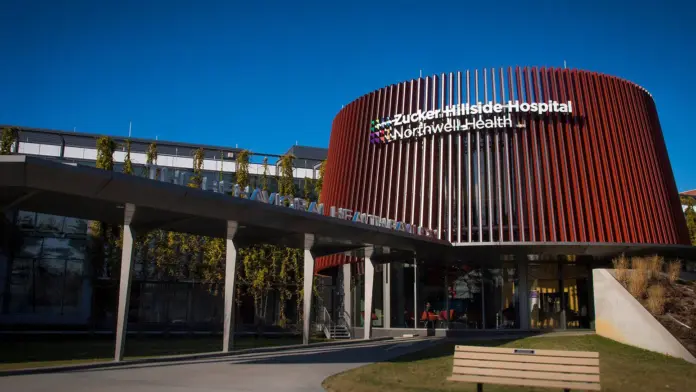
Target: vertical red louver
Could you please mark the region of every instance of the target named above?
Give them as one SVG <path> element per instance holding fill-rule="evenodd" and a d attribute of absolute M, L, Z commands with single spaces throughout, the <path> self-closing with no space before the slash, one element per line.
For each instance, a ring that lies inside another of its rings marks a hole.
<path fill-rule="evenodd" d="M 325 206 L 337 206 L 431 228 L 444 240 L 463 243 L 515 242 L 689 244 L 689 239 L 654 102 L 648 92 L 636 84 L 614 77 L 591 72 L 565 69 L 526 67 L 469 71 L 430 76 L 386 87 L 359 98 L 342 109 L 333 122 L 322 199 Z M 463 103 L 487 102 L 506 103 L 511 100 L 523 102 L 572 101 L 573 117 L 521 115 L 515 119 L 523 126 L 435 134 L 388 143 L 370 143 L 370 126 L 372 120 Z M 319 258 L 316 271 L 356 260 L 339 255 Z"/>

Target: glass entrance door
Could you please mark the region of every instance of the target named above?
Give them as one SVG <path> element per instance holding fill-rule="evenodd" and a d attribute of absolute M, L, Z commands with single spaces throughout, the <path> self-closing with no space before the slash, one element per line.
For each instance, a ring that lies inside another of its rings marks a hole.
<path fill-rule="evenodd" d="M 590 328 L 590 305 L 589 266 L 581 264 L 564 264 L 561 269 L 563 278 L 563 303 L 565 311 L 566 328 L 581 328 L 585 329 Z"/>
<path fill-rule="evenodd" d="M 558 264 L 554 262 L 552 263 L 535 264 L 530 263 L 528 267 L 529 299 L 530 321 L 530 327 L 533 329 L 548 329 L 561 328 L 562 298 L 559 286 L 559 277 Z"/>

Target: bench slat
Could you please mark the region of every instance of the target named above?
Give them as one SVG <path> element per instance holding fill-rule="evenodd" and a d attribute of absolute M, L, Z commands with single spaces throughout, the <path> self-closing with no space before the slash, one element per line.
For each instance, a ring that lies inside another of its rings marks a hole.
<path fill-rule="evenodd" d="M 582 358 L 599 358 L 599 352 L 575 351 L 544 350 L 511 348 L 490 347 L 474 346 L 469 346 L 455 345 L 455 352 L 470 352 L 493 353 L 506 354 L 527 355 L 561 357 Z M 525 351 L 532 351 L 534 353 L 524 354 Z"/>
<path fill-rule="evenodd" d="M 453 369 L 453 375 L 473 375 L 492 376 L 514 378 L 532 379 L 539 380 L 570 381 L 589 382 L 600 383 L 600 375 L 576 374 L 555 372 L 533 371 L 514 370 L 471 367 L 463 367 L 455 366 Z"/>
<path fill-rule="evenodd" d="M 468 359 L 496 361 L 535 363 L 558 364 L 574 365 L 599 366 L 599 359 L 591 358 L 574 358 L 554 357 L 530 355 L 504 354 L 479 353 L 471 352 L 460 352 L 458 351 L 454 353 L 454 359 Z"/>
<path fill-rule="evenodd" d="M 569 382 L 525 379 L 482 376 L 474 376 L 454 375 L 448 378 L 449 381 L 455 381 L 487 384 L 485 383 L 504 385 L 527 386 L 532 386 L 552 388 L 587 390 L 600 390 L 600 384 L 594 383 Z"/>
<path fill-rule="evenodd" d="M 599 367 L 595 366 L 563 365 L 514 362 L 503 362 L 485 361 L 461 359 L 454 359 L 454 366 L 489 368 L 495 368 L 515 370 L 525 370 L 542 371 L 561 372 L 585 374 L 600 374 Z"/>

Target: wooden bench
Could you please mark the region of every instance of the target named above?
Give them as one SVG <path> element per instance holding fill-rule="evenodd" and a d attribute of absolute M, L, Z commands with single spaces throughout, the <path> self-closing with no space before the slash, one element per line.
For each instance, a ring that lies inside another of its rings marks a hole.
<path fill-rule="evenodd" d="M 600 390 L 599 352 L 542 350 L 466 346 L 456 345 L 454 354 L 453 373 L 447 380 L 477 383 L 477 392 L 483 392 L 483 384 L 492 384 L 539 387 L 556 388 L 561 388 L 566 391 L 575 390 Z"/>

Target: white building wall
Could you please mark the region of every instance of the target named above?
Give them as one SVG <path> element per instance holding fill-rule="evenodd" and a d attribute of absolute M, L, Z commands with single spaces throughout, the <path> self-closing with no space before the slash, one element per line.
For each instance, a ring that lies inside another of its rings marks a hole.
<path fill-rule="evenodd" d="M 41 144 L 26 142 L 19 142 L 19 154 L 59 157 L 61 148 L 60 146 L 49 144 Z M 155 164 L 161 167 L 167 167 L 179 169 L 192 169 L 193 163 L 193 157 L 171 156 L 172 155 L 159 154 Z M 96 160 L 97 152 L 96 148 L 89 148 L 65 146 L 64 151 L 64 157 L 69 159 Z M 295 168 L 293 171 L 293 176 L 298 179 L 308 178 L 313 179 L 318 179 L 318 170 L 302 168 Z M 220 171 L 220 160 L 205 159 L 203 163 L 203 169 L 207 171 Z M 148 156 L 144 153 L 137 153 L 135 152 L 131 154 L 131 161 L 135 164 L 145 164 Z M 233 161 L 224 161 L 222 164 L 222 171 L 228 173 L 236 173 L 236 163 Z M 263 165 L 258 163 L 249 163 L 249 174 L 263 175 Z M 115 151 L 114 156 L 114 161 L 122 164 L 125 160 L 125 151 Z M 267 175 L 274 176 L 278 175 L 279 170 L 275 165 L 269 164 Z"/>

